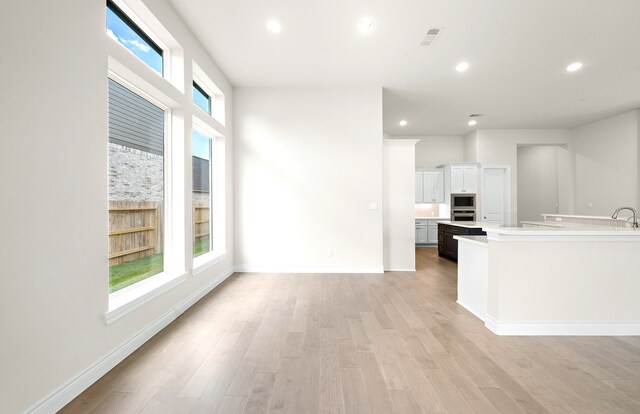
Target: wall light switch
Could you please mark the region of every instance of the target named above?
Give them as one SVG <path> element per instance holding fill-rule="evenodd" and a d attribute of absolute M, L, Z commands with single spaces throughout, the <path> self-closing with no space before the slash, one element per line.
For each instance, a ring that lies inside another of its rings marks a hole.
<path fill-rule="evenodd" d="M 377 203 L 373 202 L 375 203 L 370 203 L 369 206 L 370 210 L 376 210 L 377 208 Z"/>
<path fill-rule="evenodd" d="M 593 208 L 593 203 L 592 202 L 588 202 L 588 208 Z"/>

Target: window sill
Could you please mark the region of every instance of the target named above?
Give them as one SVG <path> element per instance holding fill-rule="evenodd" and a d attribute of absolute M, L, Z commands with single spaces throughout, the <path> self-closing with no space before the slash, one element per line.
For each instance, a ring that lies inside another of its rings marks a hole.
<path fill-rule="evenodd" d="M 219 253 L 217 252 L 210 252 L 200 256 L 193 259 L 193 275 L 196 276 L 202 273 L 211 267 L 219 263 L 224 260 L 227 256 L 226 252 Z"/>
<path fill-rule="evenodd" d="M 105 322 L 109 324 L 124 316 L 145 303 L 180 284 L 187 280 L 188 272 L 178 275 L 166 273 L 161 273 L 143 281 L 122 290 L 109 295 L 109 309 L 104 315 Z"/>

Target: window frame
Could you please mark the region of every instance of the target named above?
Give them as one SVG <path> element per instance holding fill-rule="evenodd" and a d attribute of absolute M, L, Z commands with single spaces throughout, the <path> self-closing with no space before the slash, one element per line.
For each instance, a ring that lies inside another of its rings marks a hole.
<path fill-rule="evenodd" d="M 225 187 L 224 179 L 225 175 L 225 157 L 224 150 L 225 146 L 224 137 L 206 121 L 194 115 L 192 119 L 191 140 L 193 140 L 193 131 L 197 131 L 203 135 L 209 138 L 211 147 L 209 179 L 210 179 L 210 250 L 196 257 L 193 256 L 193 251 L 191 252 L 193 267 L 193 274 L 196 275 L 206 268 L 222 260 L 226 257 L 226 217 L 224 201 Z M 191 233 L 192 245 L 196 238 Z M 191 222 L 192 232 L 194 228 L 192 216 Z"/>
<path fill-rule="evenodd" d="M 166 60 L 167 54 L 165 49 L 163 48 L 144 31 L 121 7 L 112 0 L 106 0 L 106 7 L 110 10 L 119 18 L 135 33 L 147 43 L 154 51 L 160 55 L 161 59 L 161 69 L 160 76 L 164 78 L 166 75 Z M 116 42 L 119 44 L 126 49 L 126 47 L 119 42 Z M 155 72 L 157 73 L 151 66 L 147 65 Z"/>
<path fill-rule="evenodd" d="M 155 46 L 162 50 L 162 75 L 119 41 L 107 43 L 108 77 L 164 110 L 165 114 L 164 143 L 164 232 L 164 271 L 112 293 L 108 292 L 108 270 L 105 266 L 106 276 L 103 281 L 107 298 L 107 308 L 103 316 L 106 324 L 110 324 L 164 293 L 171 290 L 197 276 L 210 276 L 216 265 L 228 259 L 227 252 L 227 235 L 231 225 L 227 221 L 228 202 L 227 198 L 229 163 L 226 138 L 225 95 L 212 79 L 219 77 L 221 82 L 225 83 L 224 78 L 209 61 L 206 72 L 191 59 L 192 80 L 209 96 L 209 113 L 194 103 L 189 91 L 188 71 L 190 67 L 187 61 L 189 55 L 163 23 L 146 4 L 146 0 L 104 0 L 112 5 L 109 9 L 156 52 Z M 195 127 L 211 140 L 210 181 L 211 207 L 211 231 L 215 230 L 210 239 L 211 250 L 197 257 L 193 257 L 192 231 L 188 223 L 193 221 L 186 199 L 193 189 L 188 187 L 192 177 L 190 138 L 193 126 L 192 122 L 203 128 Z M 116 13 L 115 8 L 119 9 L 122 14 Z"/>
<path fill-rule="evenodd" d="M 226 103 L 225 95 L 217 85 L 197 63 L 196 61 L 192 61 L 192 81 L 197 83 L 204 92 L 210 97 L 211 105 L 208 114 L 218 125 L 214 128 L 222 130 L 224 129 L 226 121 L 225 117 Z M 201 107 L 194 102 L 194 105 L 203 110 Z"/>
<path fill-rule="evenodd" d="M 199 85 L 195 79 L 193 79 L 192 84 L 193 88 L 197 90 L 199 92 L 206 98 L 208 103 L 208 107 L 207 110 L 206 110 L 196 103 L 193 96 L 192 95 L 192 100 L 195 105 L 199 108 L 204 111 L 209 115 L 211 115 L 213 110 L 213 99 L 211 95 L 202 87 Z"/>
<path fill-rule="evenodd" d="M 164 111 L 164 126 L 163 137 L 164 141 L 163 162 L 163 184 L 164 188 L 163 201 L 164 212 L 163 229 L 165 236 L 163 242 L 163 271 L 114 292 L 108 293 L 108 310 L 104 317 L 107 324 L 111 323 L 164 292 L 187 280 L 188 272 L 177 270 L 181 268 L 177 252 L 172 240 L 172 234 L 176 231 L 175 227 L 176 223 L 172 208 L 174 195 L 172 163 L 173 153 L 172 148 L 173 140 L 171 135 L 173 130 L 172 122 L 173 116 L 172 109 L 167 103 L 155 98 L 151 93 L 138 86 L 132 81 L 128 80 L 128 76 L 123 76 L 110 69 L 106 79 L 111 79 L 146 100 L 160 108 Z"/>
<path fill-rule="evenodd" d="M 194 252 L 192 250 L 192 256 L 195 263 L 199 257 L 210 255 L 214 250 L 214 242 L 213 238 L 214 234 L 214 213 L 216 212 L 215 205 L 214 176 L 215 166 L 214 168 L 215 141 L 215 136 L 202 128 L 198 124 L 194 123 L 191 132 L 192 160 L 193 162 L 193 143 L 194 133 L 196 131 L 209 140 L 209 167 L 208 171 L 209 187 L 209 246 L 209 250 L 198 256 L 194 256 Z M 195 218 L 192 217 L 192 226 L 194 233 L 192 238 L 193 240 L 193 244 L 195 244 Z M 192 180 L 193 178 L 193 164 L 192 166 Z M 192 193 L 193 191 L 193 182 L 192 184 Z M 192 208 L 193 206 L 193 197 L 192 199 Z"/>
<path fill-rule="evenodd" d="M 171 157 L 167 150 L 170 143 L 170 136 L 171 108 L 151 96 L 143 90 L 134 86 L 131 82 L 109 71 L 107 78 L 119 84 L 130 92 L 135 94 L 163 111 L 163 134 L 162 173 L 163 181 L 162 204 L 164 212 L 163 220 L 161 224 L 163 233 L 168 234 L 169 219 L 168 212 L 170 208 L 169 199 L 171 195 L 168 166 L 170 165 Z M 144 286 L 147 281 L 155 277 L 167 273 L 167 253 L 171 248 L 166 237 L 164 237 L 162 246 L 163 258 L 163 269 L 162 271 L 123 288 L 109 293 L 109 298 L 118 298 L 121 291 L 125 296 L 127 289 L 137 287 Z M 144 150 L 136 149 L 140 151 Z"/>

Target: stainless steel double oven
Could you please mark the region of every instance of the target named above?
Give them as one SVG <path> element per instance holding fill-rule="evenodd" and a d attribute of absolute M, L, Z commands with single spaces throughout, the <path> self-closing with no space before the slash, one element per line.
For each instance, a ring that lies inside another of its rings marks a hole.
<path fill-rule="evenodd" d="M 463 193 L 465 194 L 451 194 L 451 221 L 476 221 L 476 194 Z"/>

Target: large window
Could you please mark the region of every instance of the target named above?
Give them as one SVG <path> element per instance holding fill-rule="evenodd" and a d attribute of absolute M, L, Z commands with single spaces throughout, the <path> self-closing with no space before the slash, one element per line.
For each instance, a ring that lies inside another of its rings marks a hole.
<path fill-rule="evenodd" d="M 109 205 L 109 291 L 114 292 L 159 273 L 164 270 L 164 160 L 165 111 L 159 107 L 114 80 L 109 79 L 108 149 Z"/>
<path fill-rule="evenodd" d="M 128 16 L 111 0 L 107 0 L 107 34 L 126 48 L 161 75 L 163 74 L 163 50 Z"/>
<path fill-rule="evenodd" d="M 213 219 L 212 175 L 213 143 L 211 138 L 194 128 L 192 135 L 192 159 L 193 181 L 193 191 L 192 195 L 193 205 L 193 255 L 196 257 L 212 251 Z"/>
<path fill-rule="evenodd" d="M 225 258 L 225 126 L 225 96 L 206 72 L 193 62 L 191 84 L 193 90 L 185 89 L 185 50 L 147 6 L 145 0 L 104 0 L 106 4 L 106 33 L 120 45 L 110 44 L 108 50 L 108 230 L 109 310 L 105 316 L 108 324 L 157 294 L 187 280 L 192 269 L 194 275 L 210 272 L 210 267 Z M 192 163 L 183 151 L 191 138 L 192 145 Z M 191 173 L 194 186 L 183 186 Z M 185 134 L 186 123 L 193 124 L 193 129 Z M 193 217 L 191 225 L 184 226 L 191 213 Z M 184 203 L 192 200 L 192 212 Z M 131 53 L 143 61 L 142 65 Z"/>

